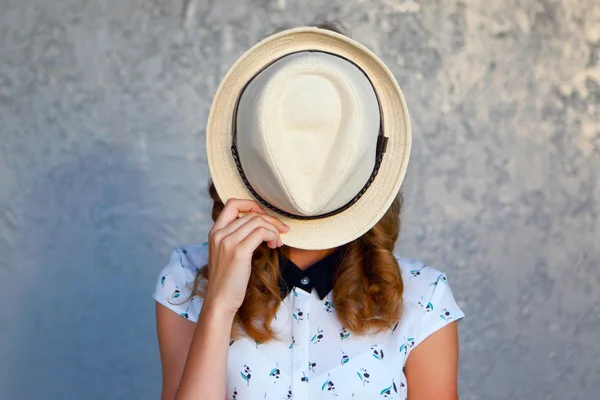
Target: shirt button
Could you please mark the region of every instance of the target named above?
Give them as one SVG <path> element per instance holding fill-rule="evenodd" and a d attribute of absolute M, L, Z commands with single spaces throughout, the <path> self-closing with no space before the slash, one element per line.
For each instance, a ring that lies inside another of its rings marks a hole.
<path fill-rule="evenodd" d="M 303 277 L 300 281 L 303 285 L 307 285 L 310 281 L 309 277 L 305 276 L 306 277 Z"/>

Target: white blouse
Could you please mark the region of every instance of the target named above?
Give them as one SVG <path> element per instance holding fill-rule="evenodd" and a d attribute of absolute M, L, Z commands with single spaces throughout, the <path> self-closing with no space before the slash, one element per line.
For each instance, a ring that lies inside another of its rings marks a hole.
<path fill-rule="evenodd" d="M 331 291 L 322 301 L 314 289 L 310 293 L 294 287 L 281 303 L 272 325 L 281 340 L 259 343 L 247 337 L 230 342 L 227 371 L 227 399 L 234 400 L 327 399 L 333 397 L 344 399 L 407 399 L 407 385 L 404 368 L 409 353 L 431 334 L 451 322 L 463 318 L 464 314 L 455 301 L 445 274 L 421 262 L 395 255 L 399 263 L 404 284 L 403 311 L 399 324 L 377 334 L 355 335 L 342 326 L 335 313 Z M 153 295 L 155 300 L 185 318 L 197 323 L 203 300 L 196 295 L 183 304 L 179 304 L 189 296 L 198 268 L 208 263 L 208 242 L 181 246 L 172 251 L 170 262 L 160 272 Z"/>

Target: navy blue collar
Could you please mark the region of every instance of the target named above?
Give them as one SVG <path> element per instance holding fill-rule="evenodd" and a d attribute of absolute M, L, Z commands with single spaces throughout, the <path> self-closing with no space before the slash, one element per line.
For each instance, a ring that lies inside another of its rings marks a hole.
<path fill-rule="evenodd" d="M 309 293 L 315 288 L 320 299 L 323 300 L 328 293 L 333 289 L 333 280 L 341 259 L 343 245 L 337 249 L 337 250 L 311 265 L 303 271 L 295 264 L 279 251 L 279 257 L 281 277 L 279 281 L 279 285 L 281 293 L 281 298 L 284 299 L 294 287 L 301 289 Z"/>

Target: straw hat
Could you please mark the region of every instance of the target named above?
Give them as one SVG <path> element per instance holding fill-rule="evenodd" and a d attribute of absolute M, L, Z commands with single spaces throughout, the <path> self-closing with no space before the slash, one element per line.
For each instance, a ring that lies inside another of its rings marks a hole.
<path fill-rule="evenodd" d="M 208 116 L 206 149 L 210 174 L 221 201 L 226 202 L 230 197 L 257 200 L 269 215 L 277 217 L 291 228 L 280 236 L 284 244 L 301 249 L 328 249 L 342 245 L 359 237 L 375 225 L 388 209 L 398 192 L 406 172 L 411 146 L 411 132 L 408 111 L 402 92 L 391 72 L 379 58 L 363 45 L 341 34 L 317 27 L 301 27 L 283 31 L 265 38 L 245 52 L 228 71 L 217 90 Z"/>

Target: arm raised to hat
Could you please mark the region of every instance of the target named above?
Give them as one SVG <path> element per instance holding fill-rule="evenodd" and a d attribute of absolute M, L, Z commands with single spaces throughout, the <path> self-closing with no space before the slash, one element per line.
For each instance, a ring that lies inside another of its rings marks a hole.
<path fill-rule="evenodd" d="M 161 400 L 223 400 L 226 396 L 226 375 L 230 336 L 235 314 L 243 302 L 251 271 L 251 262 L 253 253 L 262 242 L 266 242 L 270 248 L 281 246 L 280 232 L 286 232 L 289 228 L 276 218 L 266 214 L 259 204 L 251 200 L 229 199 L 209 233 L 209 255 L 208 260 L 209 280 L 201 311 L 196 324 L 180 317 L 157 302 L 156 308 L 157 330 L 163 370 L 163 386 Z M 240 213 L 246 214 L 240 217 Z"/>

